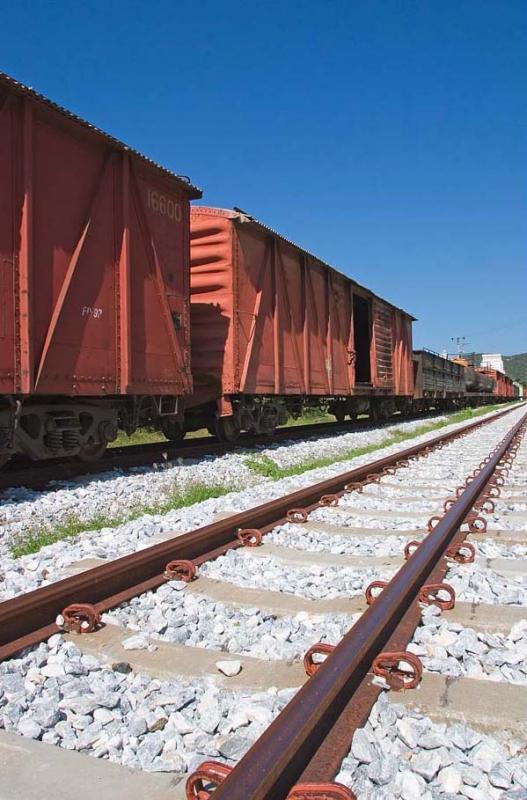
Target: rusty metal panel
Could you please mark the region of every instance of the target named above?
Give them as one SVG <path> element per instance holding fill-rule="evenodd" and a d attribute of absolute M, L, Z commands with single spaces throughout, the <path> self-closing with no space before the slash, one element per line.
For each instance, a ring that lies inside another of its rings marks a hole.
<path fill-rule="evenodd" d="M 191 210 L 191 290 L 192 364 L 194 387 L 194 399 L 197 403 L 217 398 L 222 394 L 229 394 L 238 391 L 234 373 L 233 296 L 233 232 L 230 220 L 223 215 L 196 207 Z"/>
<path fill-rule="evenodd" d="M 0 147 L 0 160 L 7 161 L 11 152 L 12 173 L 2 170 L 0 180 L 0 221 L 1 299 L 3 306 L 15 305 L 11 339 L 0 338 L 0 371 L 15 357 L 15 375 L 9 387 L 3 382 L 3 392 L 74 395 L 157 394 L 181 395 L 190 392 L 189 315 L 189 252 L 188 229 L 189 201 L 196 191 L 178 179 L 31 92 L 0 77 Z"/>
<path fill-rule="evenodd" d="M 389 390 L 391 393 L 394 384 L 393 371 L 393 361 L 394 339 L 393 334 L 394 324 L 393 313 L 391 308 L 377 299 L 373 300 L 373 341 L 375 352 L 375 376 L 373 382 L 377 388 Z"/>
<path fill-rule="evenodd" d="M 302 395 L 307 393 L 317 395 L 349 394 L 350 388 L 347 365 L 347 351 L 349 335 L 349 315 L 346 321 L 346 312 L 349 308 L 349 299 L 346 295 L 344 278 L 326 266 L 308 257 L 299 249 L 264 230 L 232 220 L 232 338 L 227 342 L 226 365 L 223 380 L 224 390 L 252 394 Z M 192 213 L 199 221 L 206 212 L 195 208 Z M 198 244 L 193 231 L 192 270 L 194 274 L 194 243 Z M 193 342 L 195 348 L 207 347 L 206 339 L 199 345 Z M 232 363 L 232 376 L 229 368 Z"/>
<path fill-rule="evenodd" d="M 350 291 L 350 283 L 348 279 L 336 271 L 328 268 L 328 283 L 330 306 L 330 338 L 332 350 L 330 354 L 331 358 L 331 373 L 333 395 L 349 396 L 352 392 L 354 383 L 354 372 L 351 355 L 352 319 L 352 295 Z"/>
<path fill-rule="evenodd" d="M 410 317 L 397 309 L 393 309 L 394 324 L 393 328 L 394 350 L 393 361 L 394 391 L 395 395 L 411 396 L 414 392 L 414 375 L 412 367 L 412 326 Z"/>
<path fill-rule="evenodd" d="M 16 232 L 21 221 L 15 217 L 13 188 L 15 177 L 16 132 L 13 108 L 8 95 L 0 90 L 0 174 L 5 190 L 0 190 L 0 300 L 1 304 L 0 323 L 0 392 L 9 393 L 15 390 L 15 349 L 16 345 L 15 330 L 15 240 Z"/>

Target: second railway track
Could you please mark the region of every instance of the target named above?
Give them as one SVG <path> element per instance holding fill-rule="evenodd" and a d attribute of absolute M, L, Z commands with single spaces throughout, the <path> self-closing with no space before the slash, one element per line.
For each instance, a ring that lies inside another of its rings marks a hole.
<path fill-rule="evenodd" d="M 124 470 L 158 464 L 163 465 L 180 458 L 197 458 L 209 455 L 220 455 L 240 449 L 256 447 L 286 440 L 308 439 L 325 434 L 347 433 L 359 431 L 374 427 L 380 428 L 402 422 L 427 419 L 442 412 L 430 411 L 404 416 L 394 416 L 383 423 L 375 422 L 369 419 L 362 419 L 352 422 L 324 422 L 279 428 L 270 436 L 244 434 L 234 443 L 222 442 L 212 436 L 204 436 L 185 440 L 179 443 L 164 441 L 148 444 L 132 444 L 109 448 L 101 459 L 92 463 L 85 463 L 73 458 L 38 461 L 33 462 L 26 458 L 16 457 L 0 470 L 0 492 L 20 486 L 36 489 L 42 489 L 52 482 L 69 481 L 118 469 Z"/>
<path fill-rule="evenodd" d="M 71 750 L 79 750 L 138 769 L 172 772 L 181 779 L 176 786 L 171 775 L 171 797 L 241 800 L 340 800 L 357 798 L 518 797 L 527 789 L 524 717 L 527 642 L 525 565 L 527 529 L 526 445 L 524 408 L 460 429 L 277 500 L 86 571 L 0 604 L 0 649 L 2 677 L 9 676 L 15 705 L 3 726 Z M 82 635 L 63 632 L 54 619 L 67 628 L 82 627 Z"/>

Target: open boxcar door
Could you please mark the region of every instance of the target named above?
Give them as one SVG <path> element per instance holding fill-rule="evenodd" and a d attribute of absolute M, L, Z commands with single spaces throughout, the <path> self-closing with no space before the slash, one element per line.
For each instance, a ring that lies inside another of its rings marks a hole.
<path fill-rule="evenodd" d="M 375 362 L 372 345 L 373 335 L 372 313 L 371 300 L 360 293 L 352 285 L 352 313 L 351 336 L 353 343 L 353 357 L 351 366 L 353 370 L 353 386 L 364 385 L 368 386 L 372 384 L 372 379 Z"/>

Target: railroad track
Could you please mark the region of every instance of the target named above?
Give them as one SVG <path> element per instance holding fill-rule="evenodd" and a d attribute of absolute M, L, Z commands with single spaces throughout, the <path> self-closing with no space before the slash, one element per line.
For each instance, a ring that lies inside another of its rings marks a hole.
<path fill-rule="evenodd" d="M 53 459 L 34 462 L 20 456 L 14 457 L 0 472 L 0 492 L 18 486 L 23 486 L 34 489 L 45 488 L 52 481 L 57 482 L 71 480 L 115 469 L 123 469 L 167 463 L 178 458 L 197 458 L 208 455 L 220 455 L 241 448 L 248 448 L 267 445 L 271 442 L 313 438 L 325 434 L 334 434 L 340 432 L 356 432 L 373 426 L 383 427 L 397 423 L 429 418 L 442 412 L 433 411 L 405 416 L 395 416 L 383 423 L 376 423 L 368 419 L 361 419 L 354 422 L 333 422 L 309 424 L 277 429 L 272 437 L 259 435 L 243 434 L 235 444 L 221 442 L 214 437 L 208 436 L 185 440 L 177 444 L 169 441 L 140 445 L 128 445 L 110 448 L 99 461 L 92 463 L 84 463 L 74 459 Z"/>
<path fill-rule="evenodd" d="M 432 787 L 455 794 L 465 783 L 456 768 L 425 756 L 411 738 L 421 724 L 410 709 L 416 703 L 432 717 L 468 721 L 462 732 L 493 727 L 483 696 L 493 686 L 495 726 L 508 727 L 525 740 L 525 674 L 519 669 L 491 680 L 465 678 L 462 657 L 445 664 L 446 676 L 441 674 L 442 645 L 431 642 L 439 625 L 443 643 L 453 644 L 466 629 L 487 632 L 495 650 L 512 628 L 522 645 L 523 563 L 513 556 L 525 554 L 526 535 L 511 530 L 516 521 L 526 529 L 527 514 L 506 517 L 507 504 L 527 503 L 525 415 L 517 409 L 469 425 L 327 481 L 109 563 L 104 564 L 0 604 L 0 654 L 7 674 L 42 675 L 53 682 L 92 666 L 94 683 L 61 697 L 57 704 L 66 720 L 80 716 L 93 737 L 80 732 L 82 748 L 135 767 L 149 768 L 159 758 L 189 778 L 169 787 L 173 798 L 339 800 L 365 796 L 393 797 L 432 796 Z M 112 702 L 142 672 L 154 677 L 139 682 L 147 697 L 164 687 L 165 695 L 145 718 L 135 751 L 104 744 L 103 719 L 113 725 Z M 393 753 L 383 759 L 370 714 L 388 719 L 406 735 L 408 769 L 393 773 Z M 482 777 L 468 797 L 493 797 L 506 786 L 523 789 L 521 767 L 491 775 L 494 765 L 486 771 L 478 767 Z M 486 604 L 476 602 L 487 573 L 508 607 L 504 610 L 495 594 Z M 22 732 L 36 732 L 30 708 Z M 500 530 L 487 529 L 489 515 L 503 524 Z M 461 701 L 470 693 L 472 710 Z M 477 793 L 486 780 L 489 794 Z M 301 652 L 309 679 L 302 673 Z"/>

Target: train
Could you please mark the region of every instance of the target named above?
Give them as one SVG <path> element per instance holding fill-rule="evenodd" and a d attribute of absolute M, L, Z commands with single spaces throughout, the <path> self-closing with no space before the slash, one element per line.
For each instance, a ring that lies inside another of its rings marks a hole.
<path fill-rule="evenodd" d="M 234 442 L 242 431 L 271 435 L 278 425 L 310 408 L 324 408 L 341 421 L 364 413 L 377 420 L 430 407 L 446 408 L 511 399 L 515 390 L 509 378 L 448 360 L 428 351 L 412 351 L 413 317 L 241 210 L 190 205 L 203 194 L 187 177 L 172 172 L 7 75 L 0 73 L 0 440 L 0 467 L 15 453 L 34 459 L 71 456 L 87 461 L 97 460 L 121 430 L 130 434 L 144 425 L 160 430 L 169 440 L 181 440 L 187 431 L 205 428 L 223 440 Z"/>

